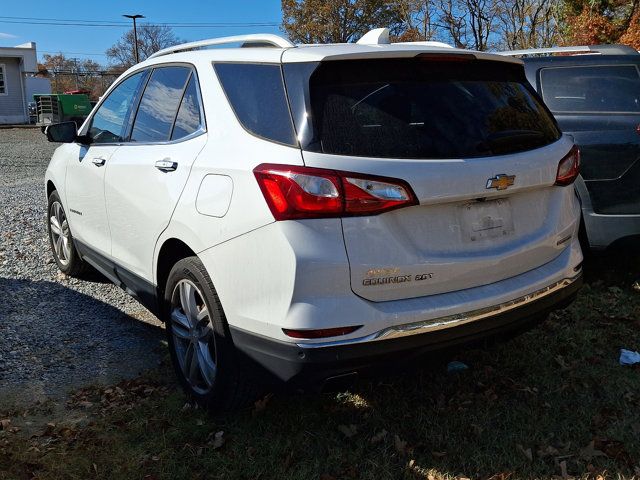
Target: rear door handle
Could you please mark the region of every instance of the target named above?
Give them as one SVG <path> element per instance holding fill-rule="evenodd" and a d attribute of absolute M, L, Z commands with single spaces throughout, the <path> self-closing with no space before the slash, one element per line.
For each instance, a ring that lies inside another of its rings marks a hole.
<path fill-rule="evenodd" d="M 163 159 L 165 160 L 160 160 L 155 162 L 155 167 L 160 170 L 164 172 L 169 172 L 174 171 L 177 169 L 178 163 L 170 160 L 171 159 Z"/>
<path fill-rule="evenodd" d="M 97 157 L 92 159 L 92 163 L 97 166 L 100 167 L 105 165 L 106 159 Z"/>

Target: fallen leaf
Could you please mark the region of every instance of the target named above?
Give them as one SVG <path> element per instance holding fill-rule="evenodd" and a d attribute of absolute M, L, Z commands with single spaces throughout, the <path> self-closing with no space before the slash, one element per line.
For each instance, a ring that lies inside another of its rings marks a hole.
<path fill-rule="evenodd" d="M 257 400 L 254 404 L 254 409 L 252 413 L 254 416 L 264 411 L 273 395 L 274 394 L 270 393 L 261 399 Z"/>
<path fill-rule="evenodd" d="M 383 440 L 386 436 L 388 433 L 384 428 L 382 431 L 374 435 L 370 440 L 370 441 L 372 444 L 376 444 Z"/>
<path fill-rule="evenodd" d="M 4 419 L 0 420 L 0 429 L 3 430 L 7 430 L 11 422 L 11 420 L 9 419 Z"/>
<path fill-rule="evenodd" d="M 398 435 L 395 435 L 394 440 L 394 446 L 397 452 L 402 455 L 407 455 L 411 450 L 407 445 L 407 441 L 402 440 Z"/>
<path fill-rule="evenodd" d="M 561 471 L 561 477 L 565 480 L 569 478 L 569 476 L 567 470 L 567 464 L 565 460 L 563 460 L 563 461 L 559 463 L 560 473 Z"/>
<path fill-rule="evenodd" d="M 225 439 L 223 438 L 224 434 L 224 432 L 223 431 L 219 431 L 215 433 L 212 445 L 214 450 L 217 449 L 221 448 L 224 444 L 225 443 Z"/>
<path fill-rule="evenodd" d="M 338 426 L 338 430 L 344 434 L 347 438 L 350 438 L 357 434 L 357 427 L 353 424 L 346 426 L 347 425 L 342 425 Z"/>
<path fill-rule="evenodd" d="M 516 445 L 518 449 L 529 461 L 533 461 L 532 449 L 530 448 L 525 449 L 522 445 L 518 444 Z"/>
<path fill-rule="evenodd" d="M 593 440 L 588 445 L 581 449 L 580 455 L 585 461 L 590 462 L 593 458 L 607 455 L 605 453 L 599 450 L 594 447 L 595 443 Z"/>

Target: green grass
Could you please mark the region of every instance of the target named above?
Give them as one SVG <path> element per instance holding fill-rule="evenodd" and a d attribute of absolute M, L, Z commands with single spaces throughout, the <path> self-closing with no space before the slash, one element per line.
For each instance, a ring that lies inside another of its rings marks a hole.
<path fill-rule="evenodd" d="M 586 264 L 587 282 L 577 302 L 539 327 L 507 343 L 457 353 L 454 358 L 469 365 L 470 369 L 449 375 L 441 364 L 389 378 L 359 382 L 347 393 L 315 395 L 279 394 L 268 400 L 266 406 L 219 419 L 199 410 L 185 409 L 185 400 L 174 384 L 168 365 L 143 378 L 106 389 L 99 386 L 78 392 L 71 398 L 68 413 L 89 412 L 90 421 L 73 425 L 63 418 L 54 426 L 42 427 L 36 436 L 0 431 L 0 479 L 61 478 L 150 479 L 213 478 L 253 479 L 414 478 L 521 478 L 582 477 L 629 478 L 640 475 L 640 368 L 618 366 L 619 348 L 640 349 L 640 293 L 631 288 L 634 278 L 640 275 L 640 257 L 601 257 Z M 216 432 L 223 432 L 224 443 L 216 442 Z M 12 425 L 26 420 L 13 416 Z"/>

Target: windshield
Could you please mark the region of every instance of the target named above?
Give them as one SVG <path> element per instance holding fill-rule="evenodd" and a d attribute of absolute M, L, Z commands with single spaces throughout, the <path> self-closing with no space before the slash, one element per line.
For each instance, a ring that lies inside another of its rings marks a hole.
<path fill-rule="evenodd" d="M 552 143 L 561 136 L 555 121 L 529 86 L 521 66 L 491 61 L 435 61 L 431 59 L 412 58 L 347 61 L 333 61 L 317 64 L 285 64 L 285 75 L 297 129 L 304 149 L 323 153 L 356 156 L 411 159 L 416 158 L 467 158 L 506 154 L 528 150 Z M 302 95 L 295 96 L 294 91 L 304 91 Z"/>

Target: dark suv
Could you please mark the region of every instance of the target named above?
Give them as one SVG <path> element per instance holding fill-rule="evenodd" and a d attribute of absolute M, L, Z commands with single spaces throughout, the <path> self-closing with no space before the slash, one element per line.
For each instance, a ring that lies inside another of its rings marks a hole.
<path fill-rule="evenodd" d="M 602 45 L 586 47 L 567 47 L 507 52 L 503 54 L 523 57 L 528 80 L 542 96 L 564 132 L 573 136 L 582 153 L 581 177 L 575 183 L 581 201 L 584 225 L 589 246 L 596 249 L 605 248 L 620 239 L 640 235 L 640 54 L 632 48 L 622 45 Z"/>

